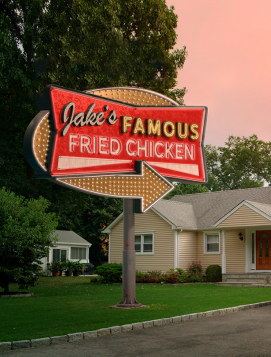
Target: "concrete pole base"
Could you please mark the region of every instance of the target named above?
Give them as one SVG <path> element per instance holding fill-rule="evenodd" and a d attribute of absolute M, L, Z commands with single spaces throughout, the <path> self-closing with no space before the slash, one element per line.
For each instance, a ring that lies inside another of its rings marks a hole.
<path fill-rule="evenodd" d="M 127 303 L 123 302 L 121 302 L 117 304 L 116 307 L 119 308 L 129 309 L 130 308 L 139 308 L 144 306 L 141 303 L 137 302 L 136 302 L 132 304 Z"/>

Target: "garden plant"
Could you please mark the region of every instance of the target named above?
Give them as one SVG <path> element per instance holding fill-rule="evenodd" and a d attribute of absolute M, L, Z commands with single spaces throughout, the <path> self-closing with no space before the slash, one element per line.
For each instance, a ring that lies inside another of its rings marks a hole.
<path fill-rule="evenodd" d="M 188 270 L 189 280 L 192 282 L 203 282 L 202 270 L 202 266 L 200 261 L 192 261 L 188 268 Z"/>
<path fill-rule="evenodd" d="M 222 269 L 220 265 L 209 265 L 206 269 L 205 274 L 206 276 L 206 280 L 209 282 L 218 282 L 222 281 Z"/>
<path fill-rule="evenodd" d="M 117 282 L 121 282 L 122 272 L 122 264 L 120 263 L 105 263 L 105 264 L 98 266 L 95 270 L 95 274 L 97 274 L 101 276 L 102 278 L 98 281 L 101 282 L 108 283 Z"/>

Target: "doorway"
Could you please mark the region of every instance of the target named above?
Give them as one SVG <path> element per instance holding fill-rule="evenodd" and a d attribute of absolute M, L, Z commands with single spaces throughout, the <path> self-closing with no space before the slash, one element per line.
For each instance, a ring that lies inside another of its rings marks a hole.
<path fill-rule="evenodd" d="M 271 270 L 271 260 L 270 256 L 271 250 L 271 231 L 269 230 L 267 231 L 256 231 L 256 269 L 259 270 Z"/>

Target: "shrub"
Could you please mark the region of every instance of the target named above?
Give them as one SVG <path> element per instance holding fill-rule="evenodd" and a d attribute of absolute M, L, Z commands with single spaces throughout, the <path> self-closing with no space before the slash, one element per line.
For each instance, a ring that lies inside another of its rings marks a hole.
<path fill-rule="evenodd" d="M 210 282 L 218 282 L 222 280 L 222 270 L 220 265 L 209 265 L 206 269 L 205 276 L 206 274 L 206 280 Z"/>
<path fill-rule="evenodd" d="M 169 283 L 173 283 L 171 284 L 177 283 L 178 274 L 177 273 L 174 269 L 170 269 L 170 270 L 166 272 L 166 273 L 165 275 L 164 273 L 162 278 L 164 282 Z"/>
<path fill-rule="evenodd" d="M 58 260 L 53 260 L 51 266 L 47 269 L 50 270 L 53 272 L 57 272 L 62 271 L 66 268 L 65 267 L 64 263 Z"/>
<path fill-rule="evenodd" d="M 192 282 L 203 282 L 203 278 L 201 274 L 191 274 L 189 277 L 189 281 Z"/>
<path fill-rule="evenodd" d="M 202 270 L 202 266 L 200 260 L 199 262 L 197 261 L 192 261 L 189 267 L 188 268 L 188 272 L 192 274 L 199 275 L 197 274 L 201 274 Z"/>
<path fill-rule="evenodd" d="M 136 271 L 136 283 L 144 283 L 146 282 L 146 278 L 148 274 L 149 273 L 145 273 L 140 271 Z"/>
<path fill-rule="evenodd" d="M 96 277 L 91 277 L 90 280 L 90 284 L 95 283 L 103 283 L 104 282 L 104 278 L 100 276 Z"/>
<path fill-rule="evenodd" d="M 114 282 L 121 282 L 122 272 L 122 264 L 120 263 L 106 263 L 104 264 L 99 266 L 95 269 L 95 273 L 103 277 L 103 282 L 109 283 Z"/>
<path fill-rule="evenodd" d="M 75 272 L 81 272 L 85 270 L 85 264 L 81 263 L 80 264 L 80 260 L 78 261 L 76 261 L 72 262 L 72 271 Z"/>
<path fill-rule="evenodd" d="M 163 273 L 162 279 L 164 282 L 169 283 L 183 283 L 188 281 L 188 277 L 187 273 L 183 270 L 178 268 L 174 269 L 171 269 L 164 274 Z"/>
<path fill-rule="evenodd" d="M 192 282 L 201 282 L 203 281 L 202 272 L 202 266 L 200 261 L 192 261 L 189 267 L 188 268 L 188 273 L 189 281 Z"/>
<path fill-rule="evenodd" d="M 177 268 L 176 267 L 176 271 L 178 275 L 178 277 L 177 282 L 179 283 L 183 283 L 188 281 L 188 276 L 187 271 L 186 273 L 183 269 Z"/>
<path fill-rule="evenodd" d="M 156 271 L 149 271 L 146 273 L 138 271 L 136 271 L 136 282 L 139 283 L 160 283 L 162 279 L 161 271 L 154 270 Z"/>
<path fill-rule="evenodd" d="M 74 271 L 74 262 L 67 259 L 64 264 L 64 268 L 68 271 Z"/>
<path fill-rule="evenodd" d="M 148 271 L 147 273 L 148 275 L 157 276 L 157 277 L 161 276 L 161 270 L 154 270 L 152 271 Z"/>

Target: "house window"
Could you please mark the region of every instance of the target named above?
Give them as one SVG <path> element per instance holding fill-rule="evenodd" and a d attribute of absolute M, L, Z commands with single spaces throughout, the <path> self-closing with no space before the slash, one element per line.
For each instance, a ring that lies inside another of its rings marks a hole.
<path fill-rule="evenodd" d="M 67 250 L 55 249 L 53 249 L 53 260 L 65 261 L 67 258 Z"/>
<path fill-rule="evenodd" d="M 72 247 L 71 248 L 71 259 L 86 259 L 86 248 Z"/>
<path fill-rule="evenodd" d="M 220 238 L 219 233 L 206 233 L 205 236 L 205 254 L 220 254 Z"/>
<path fill-rule="evenodd" d="M 141 234 L 136 234 L 135 237 L 135 250 L 137 254 L 153 254 L 154 250 L 153 249 L 153 233 L 143 233 Z"/>

